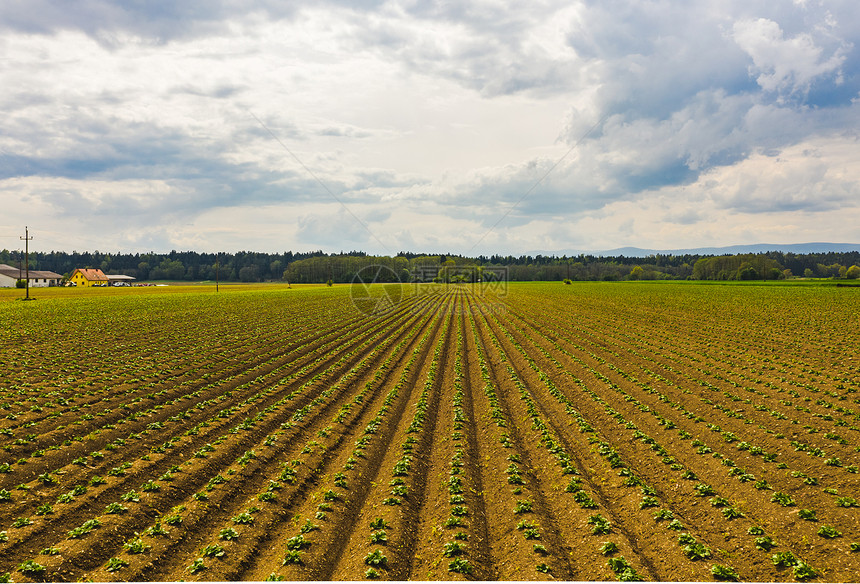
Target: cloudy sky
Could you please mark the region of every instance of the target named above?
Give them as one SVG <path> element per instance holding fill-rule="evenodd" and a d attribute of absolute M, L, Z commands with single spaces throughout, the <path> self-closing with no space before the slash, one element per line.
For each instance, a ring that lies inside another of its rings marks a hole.
<path fill-rule="evenodd" d="M 392 254 L 402 250 L 467 254 L 609 249 L 623 246 L 668 249 L 753 243 L 860 242 L 860 28 L 856 0 L 675 0 L 393 1 L 89 0 L 3 0 L 0 8 L 0 248 L 18 248 L 25 224 L 34 236 L 31 249 L 123 251 L 353 250 Z"/>

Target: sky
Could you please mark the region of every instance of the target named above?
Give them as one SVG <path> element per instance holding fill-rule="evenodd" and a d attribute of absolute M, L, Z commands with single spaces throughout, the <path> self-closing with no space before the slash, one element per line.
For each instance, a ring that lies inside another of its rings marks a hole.
<path fill-rule="evenodd" d="M 384 255 L 404 251 L 476 255 L 605 250 L 626 246 L 672 249 L 759 243 L 860 242 L 860 28 L 856 0 L 536 0 L 529 2 L 470 1 L 276 0 L 3 0 L 0 9 L 0 249 L 19 249 L 27 225 L 33 250 L 125 252 L 207 251 L 361 251 Z"/>

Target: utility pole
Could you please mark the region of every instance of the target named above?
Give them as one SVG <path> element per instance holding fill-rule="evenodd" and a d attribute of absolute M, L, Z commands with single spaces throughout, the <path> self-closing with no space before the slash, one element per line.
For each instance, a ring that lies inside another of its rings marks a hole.
<path fill-rule="evenodd" d="M 216 294 L 219 290 L 219 255 L 216 251 Z"/>
<path fill-rule="evenodd" d="M 29 235 L 27 226 L 25 226 L 25 236 L 18 238 L 25 241 L 25 260 L 26 280 L 25 284 L 26 292 L 25 300 L 30 300 L 29 293 L 29 264 L 28 245 L 28 241 L 33 239 L 33 237 Z"/>

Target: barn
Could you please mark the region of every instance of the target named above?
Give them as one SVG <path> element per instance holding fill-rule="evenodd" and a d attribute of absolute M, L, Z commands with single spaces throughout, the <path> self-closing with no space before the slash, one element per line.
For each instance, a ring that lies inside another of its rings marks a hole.
<path fill-rule="evenodd" d="M 19 279 L 23 280 L 29 276 L 29 287 L 40 287 L 59 286 L 62 280 L 62 275 L 50 271 L 40 270 L 29 270 L 29 275 L 25 270 L 4 264 L 0 264 L 0 287 L 14 288 Z"/>

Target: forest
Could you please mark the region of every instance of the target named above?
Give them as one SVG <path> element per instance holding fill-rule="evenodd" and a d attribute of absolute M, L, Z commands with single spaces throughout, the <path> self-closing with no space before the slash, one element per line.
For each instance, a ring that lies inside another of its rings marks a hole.
<path fill-rule="evenodd" d="M 459 255 L 401 252 L 394 256 L 372 256 L 360 251 L 329 253 L 320 251 L 271 253 L 244 251 L 232 253 L 204 253 L 192 251 L 172 251 L 168 253 L 116 253 L 64 251 L 34 252 L 29 253 L 29 268 L 35 270 L 49 270 L 68 277 L 77 268 L 97 268 L 108 274 L 124 274 L 142 281 L 205 281 L 246 282 L 285 281 L 293 283 L 345 283 L 363 275 L 386 281 L 474 281 L 478 279 L 504 278 L 509 281 L 562 281 L 675 280 L 768 280 L 792 278 L 838 278 L 857 279 L 860 275 L 860 251 L 799 254 L 773 251 L 763 254 L 707 255 L 685 254 L 679 255 L 659 254 L 642 257 L 580 255 L 574 256 L 537 255 L 505 256 L 499 255 L 468 257 Z M 19 250 L 0 250 L 0 263 L 23 267 L 24 254 Z M 381 268 L 363 273 L 374 266 Z"/>

